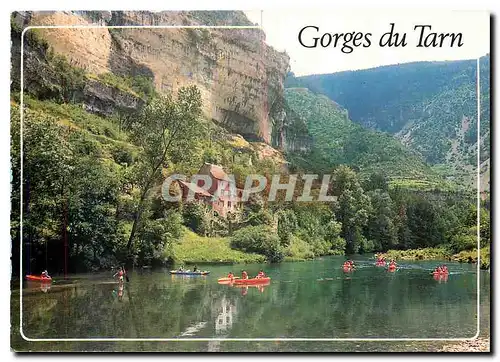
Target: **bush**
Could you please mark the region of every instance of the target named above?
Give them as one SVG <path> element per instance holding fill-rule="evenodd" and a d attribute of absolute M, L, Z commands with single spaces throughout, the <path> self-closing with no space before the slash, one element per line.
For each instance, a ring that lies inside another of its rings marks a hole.
<path fill-rule="evenodd" d="M 192 202 L 185 205 L 183 211 L 184 224 L 197 233 L 201 235 L 205 235 L 209 230 L 209 221 L 207 215 L 207 210 L 206 206 L 200 203 L 196 202 Z"/>
<path fill-rule="evenodd" d="M 457 261 L 463 263 L 477 263 L 477 248 L 472 250 L 464 250 L 457 254 L 453 255 L 452 260 Z M 490 266 L 490 247 L 480 248 L 480 252 L 481 264 L 479 268 L 487 270 Z"/>
<path fill-rule="evenodd" d="M 265 209 L 261 209 L 261 210 L 254 212 L 250 212 L 250 213 L 247 220 L 247 224 L 252 226 L 267 225 L 272 225 L 273 221 L 273 217 L 271 213 L 267 210 Z"/>
<path fill-rule="evenodd" d="M 112 155 L 114 161 L 119 164 L 125 164 L 130 165 L 132 164 L 134 160 L 134 156 L 130 147 L 128 146 L 122 145 L 124 144 L 114 143 L 116 144 L 112 144 L 110 151 Z"/>
<path fill-rule="evenodd" d="M 283 260 L 284 256 L 283 248 L 281 247 L 279 237 L 274 233 L 272 229 L 266 226 L 249 226 L 236 231 L 231 239 L 231 245 L 233 248 L 242 250 L 248 252 L 254 252 L 265 255 L 270 262 L 279 262 Z"/>
<path fill-rule="evenodd" d="M 292 260 L 298 260 L 311 259 L 315 257 L 315 253 L 313 252 L 312 248 L 309 244 L 297 237 L 292 235 L 290 239 L 290 243 L 288 247 L 285 252 L 286 257 Z"/>
<path fill-rule="evenodd" d="M 453 253 L 457 253 L 461 251 L 465 251 L 470 250 L 477 248 L 477 236 L 475 231 L 476 227 L 469 228 L 471 229 L 452 236 L 450 246 L 450 248 Z"/>
<path fill-rule="evenodd" d="M 363 238 L 361 242 L 360 251 L 360 253 L 370 253 L 374 251 L 375 249 L 375 245 L 373 241 L 372 240 L 368 240 L 365 238 Z"/>

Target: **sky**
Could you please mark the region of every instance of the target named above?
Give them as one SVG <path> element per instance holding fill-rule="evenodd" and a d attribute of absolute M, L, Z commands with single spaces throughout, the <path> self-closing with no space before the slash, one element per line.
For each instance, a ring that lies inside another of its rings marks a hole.
<path fill-rule="evenodd" d="M 252 22 L 260 24 L 266 34 L 266 42 L 279 51 L 286 51 L 290 57 L 291 71 L 298 75 L 330 73 L 347 70 L 367 69 L 379 66 L 417 61 L 433 61 L 467 59 L 473 59 L 489 53 L 490 35 L 490 15 L 484 11 L 419 10 L 383 10 L 357 11 L 324 9 L 324 10 L 273 9 L 267 10 L 244 11 Z M 332 44 L 326 47 L 306 48 L 299 43 L 298 36 L 301 29 L 310 25 L 319 27 L 319 31 L 310 27 L 302 32 L 302 40 L 305 45 L 312 45 L 315 37 L 320 37 L 324 34 L 347 33 L 353 32 L 372 33 L 370 47 L 356 47 L 351 53 L 342 53 L 340 42 L 335 48 Z M 448 36 L 444 47 L 417 47 L 420 35 L 420 29 L 415 30 L 414 25 L 431 25 L 432 29 L 425 29 L 424 37 L 428 32 L 443 33 L 462 33 L 462 47 L 450 47 Z M 380 37 L 391 29 L 390 23 L 394 23 L 394 31 L 406 35 L 407 46 L 396 48 L 380 47 L 379 42 Z"/>

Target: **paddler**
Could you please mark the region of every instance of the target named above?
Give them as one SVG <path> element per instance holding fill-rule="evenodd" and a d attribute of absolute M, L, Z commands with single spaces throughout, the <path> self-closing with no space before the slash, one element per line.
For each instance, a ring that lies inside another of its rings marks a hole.
<path fill-rule="evenodd" d="M 394 259 L 391 259 L 389 264 L 389 268 L 391 269 L 395 269 L 397 265 Z"/>
<path fill-rule="evenodd" d="M 227 278 L 232 280 L 233 278 L 234 280 L 234 274 L 231 272 L 233 271 L 229 272 Z"/>
<path fill-rule="evenodd" d="M 263 270 L 260 270 L 257 275 L 256 278 L 265 278 L 265 272 L 264 274 Z"/>
<path fill-rule="evenodd" d="M 42 271 L 41 276 L 44 278 L 50 278 L 49 274 L 48 274 L 47 270 L 43 270 L 45 271 Z"/>
<path fill-rule="evenodd" d="M 124 278 L 124 272 L 122 268 L 123 267 L 119 267 L 118 271 L 112 276 L 115 277 L 118 275 L 119 282 L 122 283 Z"/>
<path fill-rule="evenodd" d="M 244 270 L 242 270 L 242 279 L 248 279 L 248 275 L 246 271 Z"/>

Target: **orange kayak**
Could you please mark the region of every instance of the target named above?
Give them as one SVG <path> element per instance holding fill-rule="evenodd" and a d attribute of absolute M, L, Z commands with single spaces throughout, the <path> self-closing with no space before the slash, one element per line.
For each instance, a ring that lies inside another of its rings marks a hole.
<path fill-rule="evenodd" d="M 271 278 L 267 277 L 265 277 L 263 278 L 241 279 L 235 279 L 233 282 L 233 284 L 238 285 L 250 285 L 265 284 L 270 282 Z"/>
<path fill-rule="evenodd" d="M 52 280 L 52 278 L 50 277 L 38 276 L 30 275 L 26 275 L 26 279 L 29 280 L 34 281 L 51 282 Z"/>
<path fill-rule="evenodd" d="M 239 285 L 233 284 L 232 287 L 237 288 L 262 288 L 269 285 L 270 283 L 270 281 L 269 281 L 258 284 L 237 284 Z"/>
<path fill-rule="evenodd" d="M 218 281 L 219 284 L 229 284 L 233 283 L 236 279 L 239 279 L 239 277 L 227 278 L 229 277 L 222 277 L 224 278 L 219 278 Z"/>

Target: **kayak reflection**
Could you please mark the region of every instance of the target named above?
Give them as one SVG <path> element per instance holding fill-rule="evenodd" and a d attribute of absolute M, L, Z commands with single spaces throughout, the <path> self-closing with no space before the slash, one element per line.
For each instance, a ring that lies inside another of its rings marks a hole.
<path fill-rule="evenodd" d="M 263 293 L 265 289 L 265 287 L 269 285 L 270 284 L 262 284 L 260 285 L 233 285 L 233 287 L 242 289 L 241 290 L 241 294 L 244 296 L 247 295 L 248 291 L 250 288 L 254 288 L 260 292 L 261 293 Z"/>

